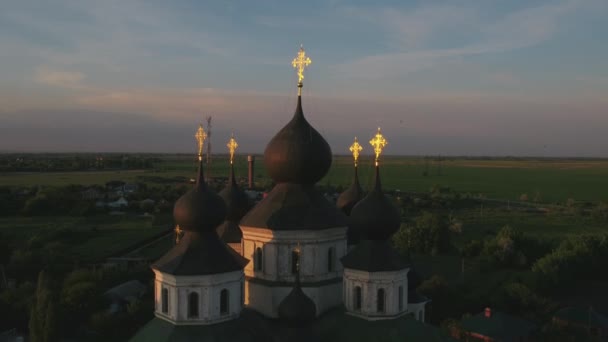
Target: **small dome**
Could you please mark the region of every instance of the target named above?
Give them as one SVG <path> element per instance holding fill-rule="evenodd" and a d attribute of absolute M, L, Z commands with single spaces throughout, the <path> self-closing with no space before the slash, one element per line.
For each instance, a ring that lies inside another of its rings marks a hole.
<path fill-rule="evenodd" d="M 337 200 L 337 207 L 341 210 L 347 215 L 350 215 L 352 209 L 363 197 L 363 191 L 359 183 L 358 175 L 357 166 L 355 166 L 354 170 L 354 176 L 353 183 L 345 191 L 341 193 Z"/>
<path fill-rule="evenodd" d="M 303 114 L 300 95 L 298 98 L 297 108 L 291 121 L 274 136 L 267 146 L 264 155 L 264 162 L 269 175 L 276 183 L 314 184 L 324 177 L 330 168 L 332 160 L 332 154 L 330 146 L 317 130 L 308 123 Z"/>
<path fill-rule="evenodd" d="M 245 192 L 240 188 L 236 182 L 233 165 L 231 163 L 231 172 L 228 184 L 219 194 L 219 195 L 225 202 L 227 209 L 227 213 L 226 220 L 237 222 L 245 215 L 250 208 L 250 203 L 249 198 Z"/>
<path fill-rule="evenodd" d="M 227 210 L 224 202 L 220 196 L 208 188 L 204 180 L 202 161 L 199 161 L 199 171 L 196 185 L 190 190 L 176 201 L 173 212 L 175 222 L 179 225 L 181 229 L 189 231 L 212 231 L 225 220 Z"/>
<path fill-rule="evenodd" d="M 401 221 L 400 213 L 397 208 L 393 205 L 388 197 L 383 194 L 381 187 L 380 175 L 378 166 L 376 166 L 375 186 L 371 192 L 352 208 L 350 219 L 350 223 L 349 227 L 362 239 L 375 240 L 386 240 L 399 229 Z"/>
<path fill-rule="evenodd" d="M 316 315 L 316 305 L 301 289 L 299 280 L 299 276 L 296 276 L 296 284 L 290 293 L 279 303 L 278 312 L 279 318 L 287 322 L 294 324 L 300 324 L 309 322 L 315 319 Z"/>

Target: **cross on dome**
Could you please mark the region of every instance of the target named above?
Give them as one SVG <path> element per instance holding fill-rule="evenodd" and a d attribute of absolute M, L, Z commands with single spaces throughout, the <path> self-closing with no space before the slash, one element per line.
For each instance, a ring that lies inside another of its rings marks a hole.
<path fill-rule="evenodd" d="M 374 147 L 375 157 L 375 163 L 377 167 L 379 159 L 383 149 L 388 143 L 387 141 L 381 133 L 381 129 L 382 128 L 378 127 L 378 130 L 375 136 L 369 143 Z"/>
<path fill-rule="evenodd" d="M 352 153 L 354 159 L 354 163 L 356 167 L 357 166 L 359 155 L 363 148 L 362 147 L 358 142 L 357 137 L 354 138 L 354 143 L 351 145 L 349 149 Z"/>
<path fill-rule="evenodd" d="M 197 139 L 198 149 L 198 154 L 199 160 L 202 160 L 202 156 L 204 143 L 207 137 L 207 133 L 204 131 L 203 126 L 201 123 L 195 135 L 196 141 Z"/>
<path fill-rule="evenodd" d="M 234 137 L 234 135 L 232 132 L 231 137 L 227 145 L 228 148 L 230 153 L 230 163 L 233 164 L 233 161 L 235 152 L 239 145 Z"/>
<path fill-rule="evenodd" d="M 292 62 L 292 66 L 297 69 L 298 79 L 298 95 L 301 96 L 301 89 L 303 85 L 302 80 L 303 82 L 304 76 L 304 71 L 306 67 L 311 64 L 311 60 L 306 54 L 302 44 L 296 57 Z"/>

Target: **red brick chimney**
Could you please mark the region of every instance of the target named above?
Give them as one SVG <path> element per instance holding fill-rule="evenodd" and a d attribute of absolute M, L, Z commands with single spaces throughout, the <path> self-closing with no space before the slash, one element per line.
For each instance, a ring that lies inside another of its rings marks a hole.
<path fill-rule="evenodd" d="M 491 318 L 492 314 L 491 309 L 488 307 L 486 307 L 485 310 L 485 314 L 484 314 L 486 318 Z"/>

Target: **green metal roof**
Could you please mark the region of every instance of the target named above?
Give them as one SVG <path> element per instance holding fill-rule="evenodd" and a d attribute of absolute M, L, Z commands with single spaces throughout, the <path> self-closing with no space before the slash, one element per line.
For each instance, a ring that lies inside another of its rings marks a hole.
<path fill-rule="evenodd" d="M 591 308 L 569 307 L 558 310 L 554 315 L 555 318 L 586 326 L 606 328 L 608 329 L 608 317 L 605 316 L 597 312 Z"/>
<path fill-rule="evenodd" d="M 466 331 L 475 333 L 501 341 L 509 341 L 516 340 L 522 336 L 527 336 L 535 329 L 535 325 L 531 322 L 508 314 L 492 310 L 491 317 L 486 317 L 484 311 L 478 314 L 464 319 L 462 321 L 462 328 Z"/>

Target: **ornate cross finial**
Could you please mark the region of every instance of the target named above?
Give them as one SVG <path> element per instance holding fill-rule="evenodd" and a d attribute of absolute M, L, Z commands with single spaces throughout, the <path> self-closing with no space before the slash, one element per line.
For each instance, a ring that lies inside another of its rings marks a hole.
<path fill-rule="evenodd" d="M 378 166 L 378 162 L 380 154 L 381 154 L 383 149 L 388 143 L 387 141 L 381 133 L 381 129 L 378 126 L 378 130 L 375 136 L 371 141 L 370 139 L 370 144 L 374 147 L 375 157 L 375 165 Z"/>
<path fill-rule="evenodd" d="M 298 95 L 301 96 L 301 89 L 303 85 L 302 80 L 303 82 L 304 76 L 304 69 L 311 64 L 311 58 L 307 57 L 302 45 L 301 45 L 300 49 L 296 58 L 294 58 L 292 62 L 292 66 L 298 71 Z"/>
<path fill-rule="evenodd" d="M 203 126 L 201 123 L 195 135 L 198 145 L 198 157 L 200 162 L 202 159 L 202 157 L 204 142 L 206 140 L 207 136 L 206 132 L 204 131 Z"/>
<path fill-rule="evenodd" d="M 181 238 L 183 233 L 183 229 L 182 231 L 179 225 L 176 225 L 175 230 L 174 228 L 175 238 L 175 243 L 176 245 L 179 244 Z"/>
<path fill-rule="evenodd" d="M 237 148 L 239 146 L 237 142 L 234 137 L 234 135 L 232 132 L 231 137 L 227 145 L 228 148 L 230 153 L 230 163 L 233 164 L 234 155 Z"/>
<path fill-rule="evenodd" d="M 354 142 L 349 148 L 352 153 L 354 160 L 355 167 L 356 165 L 357 167 L 359 155 L 363 148 L 362 147 L 358 142 L 357 137 L 354 138 Z"/>

